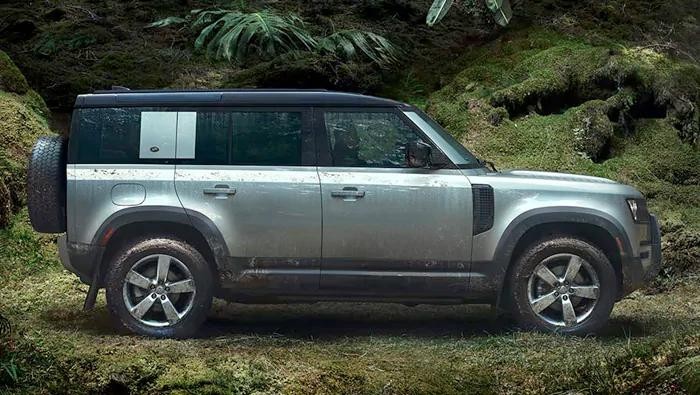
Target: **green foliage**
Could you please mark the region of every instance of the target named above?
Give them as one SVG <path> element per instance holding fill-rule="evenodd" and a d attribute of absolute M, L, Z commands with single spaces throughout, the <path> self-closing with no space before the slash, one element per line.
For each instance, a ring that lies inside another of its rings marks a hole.
<path fill-rule="evenodd" d="M 659 373 L 659 378 L 661 381 L 676 380 L 682 384 L 684 389 L 690 394 L 696 394 L 700 393 L 700 355 L 695 355 L 693 356 L 685 357 L 673 365 L 662 369 Z"/>
<path fill-rule="evenodd" d="M 287 52 L 303 49 L 310 50 L 316 46 L 316 41 L 305 28 L 302 20 L 294 14 L 280 15 L 270 10 L 265 10 L 248 14 L 237 11 L 226 11 L 212 22 L 208 22 L 213 15 L 209 11 L 202 12 L 194 22 L 193 27 L 202 29 L 194 44 L 196 49 L 206 48 L 206 53 L 215 58 L 224 58 L 230 61 L 244 62 L 251 52 L 263 59 L 270 59 Z"/>
<path fill-rule="evenodd" d="M 445 16 L 453 4 L 455 0 L 435 0 L 431 6 L 428 12 L 426 19 L 426 23 L 430 26 L 432 26 L 440 22 Z"/>
<path fill-rule="evenodd" d="M 512 11 L 510 3 L 510 0 L 484 0 L 485 3 L 488 9 L 492 12 L 494 20 L 499 26 L 506 26 L 512 18 Z M 454 0 L 434 0 L 428 12 L 426 19 L 426 22 L 430 27 L 440 22 L 445 16 L 454 3 Z"/>
<path fill-rule="evenodd" d="M 393 45 L 390 41 L 383 37 L 374 33 L 358 30 L 341 30 L 319 40 L 317 46 L 320 51 L 333 54 L 347 60 L 358 57 L 358 51 L 378 65 L 386 65 L 394 63 L 398 60 L 399 49 Z"/>
<path fill-rule="evenodd" d="M 16 363 L 13 355 L 9 355 L 9 358 L 4 358 L 0 357 L 0 384 L 5 383 L 14 384 L 18 382 L 19 374 L 18 367 Z"/>
<path fill-rule="evenodd" d="M 56 36 L 51 33 L 48 33 L 41 36 L 35 45 L 33 49 L 35 53 L 45 56 L 51 56 L 63 50 L 74 50 L 84 48 L 97 43 L 97 38 L 91 35 L 80 33 L 66 37 Z"/>
<path fill-rule="evenodd" d="M 170 16 L 147 25 L 146 28 L 159 28 L 171 26 L 175 26 L 183 24 L 187 21 L 185 18 L 174 16 Z"/>
<path fill-rule="evenodd" d="M 493 14 L 495 22 L 501 26 L 505 26 L 509 23 L 512 18 L 512 11 L 509 0 L 485 0 L 486 5 Z"/>
<path fill-rule="evenodd" d="M 224 59 L 242 64 L 254 54 L 259 60 L 268 61 L 283 55 L 295 60 L 315 52 L 332 55 L 343 62 L 363 57 L 381 66 L 385 66 L 396 62 L 401 51 L 387 39 L 376 33 L 354 29 L 337 31 L 326 37 L 317 38 L 308 30 L 300 17 L 292 13 L 282 14 L 269 10 L 247 13 L 236 10 L 214 9 L 216 10 L 193 10 L 188 18 L 170 17 L 154 22 L 146 27 L 163 27 L 181 24 L 190 21 L 191 28 L 199 32 L 194 44 L 195 49 L 204 49 L 207 55 L 215 59 Z"/>

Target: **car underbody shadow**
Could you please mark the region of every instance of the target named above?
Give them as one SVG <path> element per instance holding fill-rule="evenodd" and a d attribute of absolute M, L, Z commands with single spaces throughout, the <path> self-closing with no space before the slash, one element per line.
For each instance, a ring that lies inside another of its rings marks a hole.
<path fill-rule="evenodd" d="M 240 304 L 217 301 L 195 338 L 202 339 L 228 337 L 234 338 L 239 337 L 276 336 L 295 339 L 308 339 L 332 341 L 339 338 L 372 336 L 377 337 L 436 338 L 445 339 L 507 334 L 518 330 L 513 320 L 501 311 L 485 305 L 425 305 L 409 306 L 387 303 L 336 303 L 324 302 L 305 304 Z M 133 335 L 114 324 L 105 305 L 101 303 L 94 310 L 86 312 L 70 307 L 54 307 L 41 313 L 41 318 L 52 327 L 61 330 L 79 331 L 92 336 Z M 610 321 L 595 337 L 604 341 L 625 338 L 637 338 L 656 334 L 668 327 L 668 323 L 659 327 L 658 322 L 613 316 Z"/>
<path fill-rule="evenodd" d="M 340 303 L 320 302 L 311 304 L 301 304 L 273 305 L 217 304 L 200 332 L 200 337 L 225 336 L 235 334 L 262 335 L 278 335 L 294 338 L 311 338 L 319 340 L 332 340 L 337 338 L 357 336 L 400 336 L 420 338 L 457 338 L 471 335 L 486 334 L 499 334 L 512 329 L 512 323 L 488 306 L 472 306 L 462 305 L 456 306 L 428 305 L 406 306 L 398 304 L 380 303 Z"/>

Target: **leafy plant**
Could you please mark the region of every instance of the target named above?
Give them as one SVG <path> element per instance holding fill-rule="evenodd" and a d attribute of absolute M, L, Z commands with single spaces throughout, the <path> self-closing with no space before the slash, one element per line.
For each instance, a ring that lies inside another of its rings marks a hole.
<path fill-rule="evenodd" d="M 486 5 L 493 14 L 495 22 L 501 26 L 505 26 L 509 23 L 512 18 L 512 11 L 511 6 L 509 0 L 485 0 Z"/>
<path fill-rule="evenodd" d="M 387 65 L 395 62 L 400 51 L 387 39 L 375 33 L 358 30 L 341 30 L 319 40 L 317 46 L 319 50 L 327 52 L 346 59 L 356 58 L 359 52 L 379 65 Z"/>
<path fill-rule="evenodd" d="M 435 0 L 430 8 L 426 19 L 426 23 L 430 26 L 440 22 L 445 16 L 453 4 L 455 0 Z"/>
<path fill-rule="evenodd" d="M 252 51 L 262 58 L 272 58 L 282 53 L 303 48 L 310 50 L 316 46 L 317 42 L 305 28 L 302 20 L 295 14 L 279 15 L 271 11 L 264 10 L 259 12 L 249 13 L 244 13 L 237 11 L 226 12 L 212 22 L 208 21 L 213 12 L 202 12 L 192 26 L 196 27 L 208 24 L 201 31 L 195 42 L 195 49 L 206 48 L 206 52 L 217 58 L 224 58 L 228 60 L 244 61 Z"/>
<path fill-rule="evenodd" d="M 184 18 L 175 16 L 171 16 L 154 22 L 146 26 L 146 28 L 158 28 L 176 25 L 180 25 L 188 21 Z"/>
<path fill-rule="evenodd" d="M 97 43 L 97 39 L 94 37 L 84 33 L 80 33 L 70 36 L 56 36 L 50 33 L 48 33 L 39 37 L 39 38 L 33 49 L 35 53 L 46 56 L 51 56 L 65 49 L 74 50 L 84 48 Z"/>
<path fill-rule="evenodd" d="M 484 0 L 487 7 L 493 14 L 495 22 L 501 26 L 506 26 L 512 18 L 512 10 L 510 0 Z M 454 0 L 434 0 L 434 1 L 429 10 L 426 18 L 426 22 L 430 27 L 440 22 L 445 16 L 454 3 Z"/>
<path fill-rule="evenodd" d="M 9 377 L 9 383 L 14 383 L 18 382 L 19 376 L 19 370 L 17 365 L 14 359 L 14 355 L 10 355 L 12 356 L 7 360 L 0 362 L 0 372 L 3 374 L 0 377 L 0 383 L 8 381 L 2 376 Z"/>
<path fill-rule="evenodd" d="M 192 10 L 187 18 L 169 17 L 150 23 L 146 28 L 159 28 L 189 23 L 198 34 L 194 44 L 195 49 L 204 49 L 207 55 L 216 59 L 223 59 L 243 63 L 252 53 L 266 60 L 284 55 L 296 59 L 310 52 L 318 52 L 331 55 L 343 60 L 348 60 L 362 56 L 381 66 L 385 66 L 396 61 L 401 51 L 387 39 L 375 33 L 359 30 L 341 30 L 320 38 L 314 37 L 306 28 L 302 19 L 293 13 L 282 15 L 270 10 L 248 13 L 235 10 L 216 9 L 210 10 Z"/>

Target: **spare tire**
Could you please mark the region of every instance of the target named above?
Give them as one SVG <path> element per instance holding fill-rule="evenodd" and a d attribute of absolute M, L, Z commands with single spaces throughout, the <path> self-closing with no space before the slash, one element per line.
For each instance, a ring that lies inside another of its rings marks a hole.
<path fill-rule="evenodd" d="M 36 231 L 44 233 L 61 233 L 66 231 L 66 169 L 67 157 L 66 140 L 59 136 L 45 136 L 39 138 L 33 147 L 29 163 L 27 180 L 28 194 L 28 208 L 31 224 Z"/>

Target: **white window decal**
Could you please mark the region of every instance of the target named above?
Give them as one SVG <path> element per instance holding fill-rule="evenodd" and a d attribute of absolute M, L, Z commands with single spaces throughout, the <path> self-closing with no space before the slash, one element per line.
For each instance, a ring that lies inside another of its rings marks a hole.
<path fill-rule="evenodd" d="M 142 159 L 171 159 L 175 157 L 175 150 L 177 123 L 177 112 L 141 112 L 140 145 L 140 153 L 139 157 Z"/>
<path fill-rule="evenodd" d="M 197 112 L 178 112 L 177 125 L 177 150 L 176 157 L 179 159 L 194 159 L 195 156 Z"/>
<path fill-rule="evenodd" d="M 140 130 L 140 159 L 194 159 L 195 154 L 197 112 L 142 112 Z"/>

